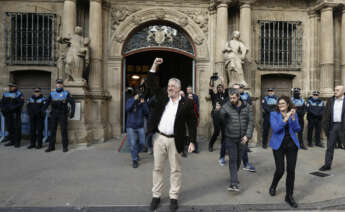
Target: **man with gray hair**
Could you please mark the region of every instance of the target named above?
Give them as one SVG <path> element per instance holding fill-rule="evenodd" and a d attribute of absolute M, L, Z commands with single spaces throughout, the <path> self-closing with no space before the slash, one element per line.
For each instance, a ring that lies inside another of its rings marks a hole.
<path fill-rule="evenodd" d="M 170 169 L 170 190 L 169 194 L 170 200 L 170 211 L 175 212 L 178 207 L 178 199 L 181 186 L 181 153 L 183 152 L 186 140 L 186 126 L 188 126 L 188 131 L 191 142 L 187 151 L 192 153 L 195 149 L 196 133 L 196 117 L 193 106 L 192 101 L 187 98 L 181 98 L 180 94 L 181 86 L 181 81 L 173 77 L 169 80 L 167 90 L 160 88 L 158 80 L 155 74 L 158 66 L 163 63 L 163 59 L 159 58 L 156 58 L 148 75 L 146 82 L 146 88 L 148 89 L 148 93 L 155 95 L 156 99 L 154 105 L 152 105 L 152 115 L 148 125 L 148 133 L 155 133 L 153 140 L 154 145 L 153 148 L 154 161 L 153 176 L 153 186 L 152 190 L 153 196 L 150 208 L 153 211 L 158 208 L 163 188 L 165 162 L 167 158 L 169 159 Z"/>
<path fill-rule="evenodd" d="M 230 184 L 228 188 L 229 191 L 234 191 L 239 192 L 239 184 L 238 177 L 237 173 L 240 166 L 243 153 L 246 143 L 247 145 L 248 140 L 252 138 L 254 126 L 254 119 L 253 115 L 252 106 L 243 102 L 240 97 L 240 93 L 237 89 L 231 88 L 228 91 L 230 101 L 226 102 L 222 107 L 218 106 L 216 108 L 216 115 L 219 119 L 224 131 L 223 133 L 225 146 L 229 154 L 229 158 Z"/>
<path fill-rule="evenodd" d="M 337 141 L 343 142 L 344 145 L 345 139 L 345 132 L 344 128 L 345 114 L 345 109 L 344 86 L 340 85 L 335 87 L 334 92 L 334 96 L 328 99 L 326 105 L 325 113 L 324 114 L 322 123 L 325 133 L 327 137 L 327 148 L 325 156 L 325 164 L 318 170 L 323 171 L 327 171 L 331 169 L 334 153 L 334 149 Z"/>

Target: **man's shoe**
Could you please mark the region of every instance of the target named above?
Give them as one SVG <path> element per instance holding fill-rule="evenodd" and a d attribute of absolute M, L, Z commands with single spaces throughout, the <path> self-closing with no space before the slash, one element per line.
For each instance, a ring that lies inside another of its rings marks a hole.
<path fill-rule="evenodd" d="M 276 186 L 271 185 L 271 187 L 269 189 L 269 193 L 271 196 L 275 196 L 276 194 Z"/>
<path fill-rule="evenodd" d="M 158 207 L 160 203 L 160 198 L 153 197 L 150 205 L 150 209 L 151 211 L 155 211 Z"/>
<path fill-rule="evenodd" d="M 324 148 L 324 145 L 322 143 L 318 143 L 314 145 L 317 146 L 321 148 Z"/>
<path fill-rule="evenodd" d="M 314 146 L 313 143 L 308 143 L 308 147 L 313 147 Z"/>
<path fill-rule="evenodd" d="M 227 189 L 228 191 L 232 191 L 239 192 L 240 190 L 239 185 L 235 184 L 230 185 Z"/>
<path fill-rule="evenodd" d="M 46 152 L 51 152 L 55 150 L 56 149 L 52 147 L 48 147 L 45 151 Z"/>
<path fill-rule="evenodd" d="M 133 161 L 132 166 L 133 168 L 137 168 L 138 166 L 138 161 L 134 160 Z"/>
<path fill-rule="evenodd" d="M 321 171 L 326 171 L 331 170 L 331 167 L 325 165 L 323 166 L 318 170 Z"/>
<path fill-rule="evenodd" d="M 187 155 L 185 151 L 183 151 L 181 155 L 183 157 L 187 158 Z"/>
<path fill-rule="evenodd" d="M 213 147 L 209 146 L 208 149 L 209 152 L 213 152 Z"/>
<path fill-rule="evenodd" d="M 42 147 L 41 143 L 40 145 L 39 143 L 36 147 L 36 149 L 41 149 Z"/>
<path fill-rule="evenodd" d="M 63 152 L 68 152 L 68 148 L 63 148 Z"/>
<path fill-rule="evenodd" d="M 31 149 L 35 148 L 35 145 L 32 145 L 32 144 L 28 146 L 27 149 Z"/>
<path fill-rule="evenodd" d="M 5 146 L 13 146 L 15 144 L 13 142 L 9 142 L 4 145 Z"/>
<path fill-rule="evenodd" d="M 262 147 L 265 149 L 267 149 L 267 144 L 263 144 Z"/>
<path fill-rule="evenodd" d="M 170 210 L 171 212 L 175 212 L 178 208 L 178 203 L 177 199 L 170 199 Z"/>
<path fill-rule="evenodd" d="M 297 203 L 295 201 L 292 196 L 287 196 L 286 195 L 285 200 L 291 207 L 296 208 L 298 207 Z"/>
<path fill-rule="evenodd" d="M 301 144 L 301 149 L 306 150 L 307 150 L 307 147 L 303 144 L 302 146 Z"/>
<path fill-rule="evenodd" d="M 254 166 L 249 163 L 247 165 L 243 167 L 243 170 L 251 172 L 256 172 L 256 170 Z"/>
<path fill-rule="evenodd" d="M 220 158 L 219 161 L 218 161 L 220 166 L 224 166 L 226 162 L 225 159 L 226 158 Z"/>

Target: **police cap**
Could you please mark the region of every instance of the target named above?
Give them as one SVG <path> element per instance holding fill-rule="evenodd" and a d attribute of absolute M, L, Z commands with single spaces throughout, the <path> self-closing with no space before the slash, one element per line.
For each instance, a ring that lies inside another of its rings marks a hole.
<path fill-rule="evenodd" d="M 37 87 L 35 89 L 34 87 L 34 92 L 40 92 L 41 90 L 41 88 Z"/>
<path fill-rule="evenodd" d="M 245 88 L 245 85 L 244 84 L 240 84 L 240 88 Z"/>
<path fill-rule="evenodd" d="M 268 88 L 267 91 L 274 91 L 274 88 Z"/>
<path fill-rule="evenodd" d="M 293 90 L 292 88 L 293 92 L 300 92 L 302 90 L 299 88 L 293 88 Z"/>
<path fill-rule="evenodd" d="M 17 87 L 16 83 L 11 82 L 7 84 L 9 85 L 7 86 L 12 87 Z"/>
<path fill-rule="evenodd" d="M 63 84 L 63 80 L 61 79 L 57 79 L 56 82 L 58 84 Z"/>
<path fill-rule="evenodd" d="M 312 95 L 320 95 L 320 92 L 317 90 L 316 90 L 312 92 Z"/>

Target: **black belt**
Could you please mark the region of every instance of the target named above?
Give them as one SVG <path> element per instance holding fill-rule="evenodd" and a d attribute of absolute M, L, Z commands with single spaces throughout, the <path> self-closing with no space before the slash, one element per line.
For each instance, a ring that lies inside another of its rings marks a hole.
<path fill-rule="evenodd" d="M 157 131 L 158 133 L 168 138 L 174 138 L 174 137 L 173 133 L 172 135 L 168 135 L 159 131 Z"/>
<path fill-rule="evenodd" d="M 332 122 L 333 125 L 342 125 L 344 123 L 342 122 Z"/>

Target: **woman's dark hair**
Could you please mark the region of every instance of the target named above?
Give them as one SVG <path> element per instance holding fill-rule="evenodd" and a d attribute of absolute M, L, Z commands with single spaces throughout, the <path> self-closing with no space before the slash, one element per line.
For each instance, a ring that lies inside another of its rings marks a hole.
<path fill-rule="evenodd" d="M 280 112 L 279 108 L 278 104 L 279 106 L 279 101 L 282 100 L 283 100 L 287 103 L 288 107 L 288 111 L 290 111 L 290 110 L 295 108 L 295 107 L 292 102 L 290 98 L 288 96 L 282 95 L 284 96 L 280 96 L 277 102 L 276 111 L 279 112 Z"/>

